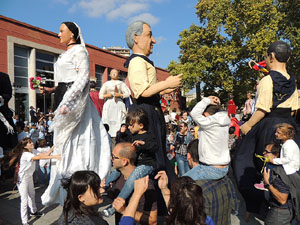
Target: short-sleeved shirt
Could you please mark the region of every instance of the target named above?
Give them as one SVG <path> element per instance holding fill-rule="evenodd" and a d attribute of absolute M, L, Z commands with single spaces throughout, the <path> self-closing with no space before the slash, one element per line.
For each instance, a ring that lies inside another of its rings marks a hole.
<path fill-rule="evenodd" d="M 128 69 L 128 77 L 130 85 L 130 87 L 134 95 L 134 98 L 138 99 L 143 92 L 150 86 L 156 84 L 157 82 L 156 70 L 154 66 L 140 57 L 135 57 L 130 61 Z"/>
<path fill-rule="evenodd" d="M 36 149 L 35 151 L 34 149 L 33 152 L 23 152 L 23 153 L 20 159 L 20 165 L 18 175 L 18 181 L 21 182 L 24 178 L 28 178 L 32 177 L 33 174 L 35 170 L 35 161 L 32 160 L 32 159 L 37 153 Z"/>
<path fill-rule="evenodd" d="M 157 210 L 157 196 L 156 191 L 154 185 L 150 179 L 149 182 L 148 188 L 141 198 L 140 200 L 136 211 L 141 212 L 149 212 Z M 114 183 L 112 187 L 108 192 L 109 198 L 113 199 L 118 196 L 126 181 L 123 175 L 121 175 L 118 180 Z M 115 217 L 116 221 L 116 225 L 117 223 L 118 225 L 122 215 L 118 213 L 117 212 Z M 130 199 L 130 198 L 127 199 L 127 205 Z"/>
<path fill-rule="evenodd" d="M 290 193 L 290 189 L 279 177 L 275 177 L 272 183 L 273 187 L 277 189 L 280 193 L 288 194 Z M 274 195 L 270 194 L 270 198 L 269 202 L 271 206 L 274 206 L 278 208 L 292 208 L 292 204 L 290 199 L 287 200 L 286 204 L 283 205 L 278 202 L 273 196 Z"/>
<path fill-rule="evenodd" d="M 258 88 L 257 86 L 258 96 L 255 107 L 256 109 L 260 109 L 265 111 L 269 113 L 270 112 L 272 107 L 273 107 L 273 83 L 272 79 L 270 75 L 266 75 L 268 76 L 263 77 L 259 83 Z M 292 111 L 299 109 L 299 105 L 298 92 L 296 88 L 295 87 L 295 92 L 285 101 L 277 106 L 277 108 L 291 108 Z M 291 77 L 287 76 L 285 77 L 288 79 Z"/>

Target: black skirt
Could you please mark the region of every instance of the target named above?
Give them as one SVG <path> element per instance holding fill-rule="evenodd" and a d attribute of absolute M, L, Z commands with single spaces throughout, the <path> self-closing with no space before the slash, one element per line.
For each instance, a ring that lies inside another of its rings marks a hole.
<path fill-rule="evenodd" d="M 294 117 L 291 117 L 291 113 L 290 109 L 278 108 L 266 115 L 263 119 L 252 128 L 247 135 L 243 137 L 237 148 L 233 162 L 233 164 L 235 175 L 239 189 L 244 198 L 246 203 L 246 207 L 248 212 L 259 213 L 261 205 L 264 200 L 264 192 L 255 188 L 254 185 L 256 183 L 260 183 L 262 176 L 260 172 L 263 166 L 263 162 L 254 155 L 256 154 L 263 155 L 265 145 L 270 143 L 276 141 L 275 133 L 276 131 L 276 125 L 280 123 L 288 123 L 294 126 L 296 131 L 296 135 L 294 139 L 299 146 L 300 142 L 299 133 L 299 128 L 296 123 Z"/>
<path fill-rule="evenodd" d="M 63 82 L 59 82 L 57 87 L 56 88 L 54 96 L 53 112 L 54 111 L 55 111 L 59 105 L 62 100 L 64 95 L 69 88 L 71 87 L 74 82 L 65 83 Z"/>

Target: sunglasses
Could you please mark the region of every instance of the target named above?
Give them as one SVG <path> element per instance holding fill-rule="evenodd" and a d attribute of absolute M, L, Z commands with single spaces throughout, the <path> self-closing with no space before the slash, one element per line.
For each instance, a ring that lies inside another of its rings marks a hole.
<path fill-rule="evenodd" d="M 119 159 L 124 159 L 129 160 L 126 158 L 122 157 L 118 157 L 113 154 L 111 156 L 112 160 Z"/>
<path fill-rule="evenodd" d="M 267 154 L 272 154 L 272 152 L 265 150 L 264 153 Z"/>

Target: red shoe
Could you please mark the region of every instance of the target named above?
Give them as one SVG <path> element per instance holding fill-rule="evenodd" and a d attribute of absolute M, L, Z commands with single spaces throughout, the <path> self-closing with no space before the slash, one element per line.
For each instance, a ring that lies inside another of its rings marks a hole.
<path fill-rule="evenodd" d="M 254 183 L 254 187 L 257 189 L 265 191 L 268 191 L 267 187 L 266 189 L 263 182 L 255 184 Z"/>

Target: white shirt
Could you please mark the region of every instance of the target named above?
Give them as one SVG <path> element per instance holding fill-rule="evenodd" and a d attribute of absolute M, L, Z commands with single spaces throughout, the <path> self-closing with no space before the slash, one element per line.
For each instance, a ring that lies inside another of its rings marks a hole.
<path fill-rule="evenodd" d="M 196 122 L 199 127 L 198 135 L 199 143 L 198 151 L 199 153 L 199 161 L 206 164 L 211 165 L 227 165 L 230 161 L 230 155 L 228 146 L 229 134 L 229 125 L 231 121 L 226 111 L 217 112 L 213 115 L 206 117 L 202 114 L 208 105 L 210 105 L 210 99 L 206 97 L 201 100 L 193 109 L 190 114 L 194 122 Z"/>
<path fill-rule="evenodd" d="M 37 148 L 38 155 L 40 153 L 47 153 L 50 149 L 50 147 L 48 146 L 44 147 L 41 147 Z M 40 167 L 44 167 L 46 164 L 49 165 L 50 165 L 50 159 L 46 159 L 44 160 L 39 160 L 39 165 Z"/>
<path fill-rule="evenodd" d="M 280 158 L 276 158 L 273 160 L 274 164 L 278 165 L 282 165 L 287 175 L 293 174 L 294 173 L 299 170 L 300 164 L 300 157 L 299 148 L 295 141 L 291 139 L 289 139 L 282 145 L 280 154 Z"/>
<path fill-rule="evenodd" d="M 176 117 L 177 113 L 175 112 L 171 112 L 170 117 L 171 115 L 171 120 L 175 121 L 176 119 Z"/>
<path fill-rule="evenodd" d="M 32 160 L 33 157 L 37 154 L 36 150 L 33 150 L 33 152 L 24 152 L 21 157 L 20 160 L 20 165 L 18 175 L 18 180 L 20 183 L 23 179 L 27 179 L 32 178 L 33 174 L 35 170 L 35 161 Z"/>

